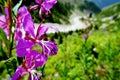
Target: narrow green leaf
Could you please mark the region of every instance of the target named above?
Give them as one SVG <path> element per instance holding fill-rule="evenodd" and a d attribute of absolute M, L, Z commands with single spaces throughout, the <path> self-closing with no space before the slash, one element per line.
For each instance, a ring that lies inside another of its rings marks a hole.
<path fill-rule="evenodd" d="M 9 40 L 8 40 L 6 35 L 4 31 L 2 31 L 4 30 L 0 28 L 0 39 L 3 43 L 4 41 L 4 43 L 8 50 L 9 48 L 10 50 L 10 44 Z"/>
<path fill-rule="evenodd" d="M 4 50 L 2 45 L 2 41 L 0 39 L 0 61 L 3 60 L 7 59 L 7 57 L 8 59 L 7 54 Z"/>
<path fill-rule="evenodd" d="M 22 3 L 23 0 L 20 0 L 19 3 L 18 3 L 14 6 L 12 10 L 13 10 L 14 14 L 17 15 L 18 8 L 19 8 Z"/>

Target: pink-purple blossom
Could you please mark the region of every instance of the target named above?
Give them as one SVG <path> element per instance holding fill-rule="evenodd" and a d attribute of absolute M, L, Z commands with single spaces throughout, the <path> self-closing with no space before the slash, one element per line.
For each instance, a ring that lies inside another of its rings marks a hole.
<path fill-rule="evenodd" d="M 50 10 L 57 2 L 57 0 L 43 0 L 45 1 L 41 0 L 35 0 L 36 4 L 36 5 L 30 7 L 30 10 L 40 8 L 39 13 L 39 14 L 42 19 L 42 12 L 46 14 L 44 15 L 48 15 L 50 12 L 51 14 Z"/>
<path fill-rule="evenodd" d="M 5 15 L 1 15 L 0 18 L 0 28 L 2 28 L 6 34 L 8 37 L 10 33 L 9 29 L 10 25 L 9 12 L 8 13 L 9 7 L 8 6 L 4 6 L 4 9 Z"/>
<path fill-rule="evenodd" d="M 57 3 L 57 0 L 44 0 L 44 1 L 41 5 L 41 11 L 44 12 L 46 13 L 44 14 L 46 14 L 50 13 L 50 9 L 54 6 L 53 5 Z"/>
<path fill-rule="evenodd" d="M 15 40 L 19 40 L 19 39 L 23 38 L 24 35 L 30 33 L 32 33 L 30 34 L 34 36 L 34 32 L 30 32 L 34 30 L 30 30 L 33 29 L 34 29 L 33 21 L 31 16 L 29 12 L 30 11 L 28 11 L 26 6 L 22 6 L 24 7 L 20 7 L 20 9 L 18 11 L 16 22 L 15 35 Z M 26 22 L 27 18 L 29 20 L 30 21 Z M 26 25 L 28 25 L 30 26 L 26 28 Z M 23 28 L 23 26 L 24 26 L 24 27 Z M 28 28 L 30 29 L 27 29 Z M 26 33 L 23 33 L 24 32 Z"/>
<path fill-rule="evenodd" d="M 40 67 L 38 66 L 43 66 L 45 64 L 47 57 L 45 55 L 41 54 L 40 54 L 36 51 L 32 51 L 31 53 L 26 56 L 24 61 L 21 66 L 18 66 L 18 67 L 12 78 L 12 80 L 19 80 L 24 76 L 27 74 L 29 74 L 28 80 L 41 80 L 41 78 L 42 74 L 36 71 L 35 68 Z"/>
<path fill-rule="evenodd" d="M 51 41 L 45 40 L 47 38 L 46 34 L 49 29 L 54 29 L 53 27 L 49 26 L 43 26 L 41 22 L 38 27 L 36 27 L 34 26 L 34 22 L 26 6 L 23 6 L 19 8 L 18 11 L 15 23 L 16 24 L 15 31 L 15 36 L 14 38 L 17 42 L 16 48 L 15 46 L 16 52 L 18 57 L 24 57 L 25 59 L 22 64 L 23 65 L 18 66 L 18 67 L 14 74 L 12 78 L 12 80 L 19 80 L 24 76 L 27 74 L 29 74 L 28 80 L 41 80 L 42 74 L 36 71 L 36 67 L 37 68 L 46 64 L 46 62 L 49 56 L 53 56 L 53 55 L 57 54 L 58 50 L 58 49 L 55 42 Z M 39 13 L 41 16 L 43 11 L 46 15 L 47 14 L 49 13 L 51 8 L 52 8 L 55 3 L 56 5 L 57 0 L 36 0 L 34 1 L 38 4 L 36 5 L 31 7 L 31 9 L 35 9 L 39 7 L 40 9 L 40 13 Z M 34 48 L 37 44 L 38 46 L 38 47 L 42 49 L 41 51 L 37 50 Z"/>
<path fill-rule="evenodd" d="M 46 55 L 54 55 L 56 54 L 58 50 L 56 44 L 54 42 L 50 41 L 44 41 L 44 39 L 43 35 L 47 33 L 45 32 L 49 31 L 47 30 L 53 27 L 46 26 L 42 26 L 41 23 L 37 29 L 37 32 L 35 29 L 33 21 L 29 12 L 28 12 L 26 7 L 21 7 L 24 8 L 23 11 L 23 12 L 27 12 L 27 14 L 24 14 L 23 27 L 24 31 L 21 31 L 25 33 L 25 36 L 22 38 L 18 40 L 18 43 L 16 47 L 16 50 L 18 57 L 23 57 L 25 56 L 31 51 L 35 44 L 38 44 L 40 48 L 41 46 L 42 48 L 42 53 Z M 19 37 L 19 34 L 15 34 L 18 35 Z M 19 27 L 18 28 L 19 30 Z"/>

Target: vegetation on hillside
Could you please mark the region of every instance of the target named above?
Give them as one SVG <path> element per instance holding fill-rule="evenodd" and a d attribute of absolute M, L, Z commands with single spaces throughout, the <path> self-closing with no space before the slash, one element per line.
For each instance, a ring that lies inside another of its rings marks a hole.
<path fill-rule="evenodd" d="M 108 17 L 112 16 L 116 16 L 120 14 L 120 3 L 119 3 L 112 5 L 103 9 L 97 16 L 99 17 L 100 15 L 100 18 Z"/>
<path fill-rule="evenodd" d="M 79 9 L 82 11 L 87 10 L 94 13 L 97 13 L 101 11 L 101 9 L 97 7 L 94 3 L 86 0 L 82 1 L 78 6 L 78 10 Z M 76 2 L 78 2 L 77 0 Z"/>
<path fill-rule="evenodd" d="M 94 16 L 91 21 L 91 22 L 94 26 L 98 28 L 102 28 L 106 30 L 106 29 L 110 31 L 115 31 L 116 29 L 119 30 L 120 28 L 120 24 L 119 26 L 120 22 L 120 3 L 113 5 L 108 7 L 104 9 L 99 13 Z M 112 30 L 111 28 L 112 26 Z"/>

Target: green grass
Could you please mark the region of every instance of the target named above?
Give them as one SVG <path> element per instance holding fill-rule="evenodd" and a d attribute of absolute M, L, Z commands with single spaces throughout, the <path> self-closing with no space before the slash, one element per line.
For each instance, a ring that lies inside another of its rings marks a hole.
<path fill-rule="evenodd" d="M 63 43 L 58 45 L 59 51 L 57 55 L 53 57 L 50 57 L 47 63 L 45 68 L 45 72 L 46 76 L 45 76 L 44 80 L 95 80 L 119 80 L 120 78 L 120 67 L 119 63 L 120 59 L 119 60 L 120 54 L 120 35 L 119 37 L 120 32 L 109 32 L 102 30 L 98 30 L 100 31 L 93 31 L 91 35 L 88 39 L 86 43 L 85 42 L 81 37 L 81 36 L 74 32 L 73 34 L 63 38 Z M 97 54 L 98 56 L 96 59 L 95 55 Z M 58 74 L 58 77 L 55 77 L 56 74 Z M 94 52 L 93 48 L 94 49 L 96 50 Z M 93 53 L 97 53 L 95 54 Z M 86 46 L 83 46 L 84 45 Z M 94 48 L 93 47 L 94 45 Z"/>

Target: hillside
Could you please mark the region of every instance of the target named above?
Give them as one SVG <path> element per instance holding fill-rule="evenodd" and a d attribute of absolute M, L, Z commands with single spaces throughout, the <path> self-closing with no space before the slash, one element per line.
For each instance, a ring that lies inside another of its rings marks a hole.
<path fill-rule="evenodd" d="M 103 9 L 97 16 L 101 16 L 101 18 L 106 17 L 107 17 L 119 14 L 120 12 L 120 3 L 118 3 L 113 5 L 112 5 Z"/>
<path fill-rule="evenodd" d="M 120 0 L 88 0 L 86 1 L 91 1 L 95 3 L 100 9 L 104 9 L 105 7 L 109 6 L 118 2 L 120 2 Z"/>
<path fill-rule="evenodd" d="M 58 0 L 58 3 L 53 7 L 55 8 L 51 9 L 52 15 L 47 16 L 46 18 L 46 22 L 59 23 L 69 24 L 70 22 L 69 23 L 69 18 L 72 13 L 74 10 L 74 9 L 81 10 L 79 11 L 84 13 L 85 10 L 90 11 L 88 12 L 96 13 L 100 12 L 100 10 L 94 3 L 82 0 Z M 40 22 L 40 19 L 38 14 L 37 14 L 39 10 L 35 10 L 37 11 L 33 11 L 32 14 L 33 17 L 35 22 L 38 23 Z M 27 6 L 27 2 L 30 3 L 28 1 L 25 2 Z M 32 4 L 35 4 L 33 1 Z"/>
<path fill-rule="evenodd" d="M 93 17 L 90 21 L 92 24 L 93 25 L 95 26 L 93 27 L 100 28 L 107 30 L 112 31 L 114 31 L 120 29 L 120 24 L 119 26 L 120 20 L 120 3 L 116 4 L 115 4 L 111 6 L 105 8 L 99 13 Z"/>

